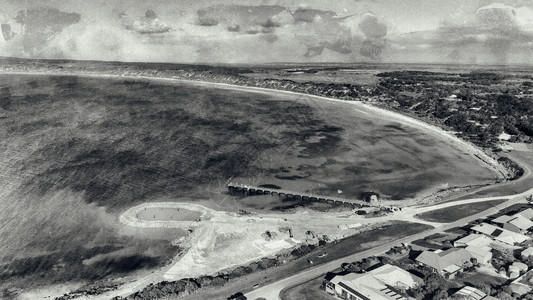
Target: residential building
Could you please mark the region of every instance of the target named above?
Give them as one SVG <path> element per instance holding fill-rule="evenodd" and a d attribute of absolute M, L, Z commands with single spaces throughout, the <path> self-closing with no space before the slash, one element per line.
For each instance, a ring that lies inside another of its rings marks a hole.
<path fill-rule="evenodd" d="M 531 291 L 533 286 L 533 270 L 527 272 L 512 282 L 509 286 L 512 292 L 521 295 L 525 294 Z"/>
<path fill-rule="evenodd" d="M 482 223 L 471 228 L 473 232 L 483 234 L 493 239 L 504 243 L 510 245 L 518 244 L 528 240 L 529 238 L 528 236 L 502 228 L 486 223 Z"/>
<path fill-rule="evenodd" d="M 511 279 L 517 278 L 521 275 L 527 272 L 528 268 L 529 267 L 525 264 L 521 262 L 515 262 L 509 266 L 508 269 L 509 274 L 509 278 L 513 278 Z"/>
<path fill-rule="evenodd" d="M 499 299 L 486 294 L 478 289 L 468 286 L 466 286 L 461 289 L 452 295 L 455 296 L 460 296 L 465 297 L 460 299 L 475 300 L 497 300 Z"/>
<path fill-rule="evenodd" d="M 518 213 L 521 215 L 525 217 L 530 220 L 532 220 L 533 218 L 533 209 L 531 208 L 527 208 L 529 209 L 524 210 Z"/>
<path fill-rule="evenodd" d="M 487 294 L 473 287 L 467 286 L 465 286 L 455 293 L 452 295 L 457 296 L 462 296 L 465 298 L 463 299 L 472 300 L 482 300 L 486 298 Z"/>
<path fill-rule="evenodd" d="M 440 250 L 432 251 L 434 250 L 423 251 L 416 259 L 417 262 L 423 264 L 432 268 L 438 272 L 446 277 L 451 278 L 459 271 L 463 269 L 465 265 L 469 264 L 473 256 L 465 249 L 461 248 L 452 248 L 444 251 Z"/>
<path fill-rule="evenodd" d="M 533 227 L 533 221 L 519 213 L 511 216 L 503 215 L 491 221 L 503 228 L 514 232 L 521 233 L 526 233 L 529 228 Z"/>
<path fill-rule="evenodd" d="M 483 234 L 470 234 L 456 241 L 452 244 L 456 247 L 466 247 L 470 246 L 481 247 L 489 246 L 493 241 L 492 239 Z"/>
<path fill-rule="evenodd" d="M 391 290 L 388 286 L 397 287 L 401 289 L 406 289 L 414 287 L 423 282 L 420 278 L 398 267 L 387 264 L 366 273 L 350 273 L 346 275 L 338 275 L 333 278 L 325 285 L 328 292 L 333 293 L 343 299 L 354 300 L 405 300 L 406 298 Z"/>
<path fill-rule="evenodd" d="M 533 258 L 533 247 L 529 247 L 527 248 L 521 252 L 521 256 L 524 260 L 525 259 Z"/>
<path fill-rule="evenodd" d="M 480 247 L 473 246 L 469 246 L 464 249 L 469 252 L 472 257 L 476 259 L 477 263 L 484 265 L 489 265 L 492 258 L 492 247 L 488 246 Z"/>
<path fill-rule="evenodd" d="M 492 244 L 496 242 L 485 235 L 481 234 L 471 234 L 458 240 L 453 243 L 455 247 L 462 247 L 472 255 L 472 257 L 476 259 L 478 263 L 483 264 L 489 264 L 492 257 Z"/>

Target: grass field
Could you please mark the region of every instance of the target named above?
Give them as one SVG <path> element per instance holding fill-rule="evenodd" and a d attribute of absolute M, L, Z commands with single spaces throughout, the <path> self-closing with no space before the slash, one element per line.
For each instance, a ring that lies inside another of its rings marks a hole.
<path fill-rule="evenodd" d="M 167 238 L 147 238 L 145 234 L 125 234 L 117 219 L 118 214 L 133 205 L 148 201 L 185 198 L 191 201 L 202 200 L 226 191 L 224 184 L 228 179 L 255 184 L 272 184 L 287 189 L 334 195 L 341 189 L 344 197 L 359 198 L 363 191 L 372 190 L 392 199 L 411 197 L 428 188 L 434 188 L 446 183 L 450 185 L 492 181 L 494 175 L 468 155 L 416 129 L 353 110 L 349 103 L 329 103 L 300 96 L 245 92 L 142 80 L 58 76 L 0 75 L 0 88 L 8 99 L 0 113 L 0 187 L 0 221 L 0 279 L 2 286 L 14 284 L 21 287 L 68 280 L 96 280 L 110 275 L 157 267 L 175 255 L 180 250 L 171 246 Z M 266 211 L 285 203 L 279 199 L 265 206 L 243 201 L 236 204 L 246 209 L 257 207 Z M 97 264 L 83 265 L 83 261 L 97 255 L 102 258 Z"/>
<path fill-rule="evenodd" d="M 494 200 L 453 206 L 432 211 L 415 216 L 421 219 L 426 221 L 437 222 L 450 223 L 455 221 L 486 210 L 506 201 L 506 199 L 497 199 L 499 200 Z"/>

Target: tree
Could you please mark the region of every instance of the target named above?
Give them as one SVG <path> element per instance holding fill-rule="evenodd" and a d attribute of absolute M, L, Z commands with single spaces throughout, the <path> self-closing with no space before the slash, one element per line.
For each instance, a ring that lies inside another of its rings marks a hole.
<path fill-rule="evenodd" d="M 480 284 L 475 285 L 475 288 L 479 289 L 479 290 L 488 295 L 491 295 L 493 292 L 492 288 L 488 285 L 479 283 Z"/>
<path fill-rule="evenodd" d="M 442 299 L 442 297 L 446 291 L 447 291 L 448 287 L 446 280 L 443 277 L 436 273 L 430 273 L 424 280 L 424 292 L 425 296 L 430 296 L 432 300 L 433 299 L 437 299 L 436 297 L 441 297 L 440 299 Z"/>
<path fill-rule="evenodd" d="M 499 291 L 496 296 L 498 299 L 503 300 L 515 300 L 512 296 L 507 293 L 503 291 Z"/>

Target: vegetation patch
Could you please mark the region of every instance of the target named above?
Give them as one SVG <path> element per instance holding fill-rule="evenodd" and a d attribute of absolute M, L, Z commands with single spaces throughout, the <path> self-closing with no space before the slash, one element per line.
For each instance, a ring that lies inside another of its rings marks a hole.
<path fill-rule="evenodd" d="M 494 207 L 495 206 L 508 200 L 506 199 L 499 199 L 495 200 L 452 206 L 428 212 L 423 213 L 415 216 L 423 220 L 433 222 L 447 223 L 451 223 L 458 220 L 475 214 Z"/>

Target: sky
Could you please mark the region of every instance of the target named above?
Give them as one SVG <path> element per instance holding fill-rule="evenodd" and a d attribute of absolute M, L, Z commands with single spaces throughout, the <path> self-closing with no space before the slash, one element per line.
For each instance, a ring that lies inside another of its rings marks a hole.
<path fill-rule="evenodd" d="M 347 63 L 372 62 L 511 64 L 533 64 L 533 0 L 502 0 L 498 2 L 481 0 L 339 0 L 335 1 L 317 0 L 304 1 L 292 0 L 248 0 L 232 1 L 208 0 L 0 0 L 0 56 L 39 58 L 188 63 L 262 63 L 285 62 L 343 62 Z"/>

